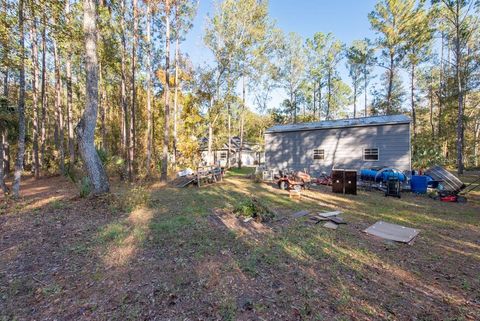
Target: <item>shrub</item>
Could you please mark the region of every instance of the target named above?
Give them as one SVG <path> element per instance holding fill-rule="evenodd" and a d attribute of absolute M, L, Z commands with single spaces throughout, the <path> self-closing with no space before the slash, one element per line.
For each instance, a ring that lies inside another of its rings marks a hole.
<path fill-rule="evenodd" d="M 130 212 L 136 209 L 147 205 L 150 201 L 150 193 L 144 186 L 138 186 L 128 190 L 125 194 L 121 196 L 120 201 L 120 208 L 126 212 Z"/>
<path fill-rule="evenodd" d="M 91 184 L 89 178 L 86 176 L 85 176 L 80 180 L 79 185 L 80 197 L 85 198 L 83 197 L 87 197 L 90 194 L 91 190 Z"/>

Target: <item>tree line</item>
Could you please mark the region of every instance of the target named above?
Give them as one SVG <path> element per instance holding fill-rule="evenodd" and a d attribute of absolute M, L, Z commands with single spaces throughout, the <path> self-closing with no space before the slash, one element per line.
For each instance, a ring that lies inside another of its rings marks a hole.
<path fill-rule="evenodd" d="M 214 149 L 226 144 L 231 148 L 232 136 L 239 136 L 241 154 L 245 141 L 262 143 L 265 129 L 274 123 L 313 121 L 350 117 L 403 113 L 411 115 L 414 165 L 424 167 L 434 162 L 455 165 L 461 174 L 465 165 L 478 167 L 480 127 L 479 95 L 479 6 L 476 0 L 438 0 L 431 2 L 411 0 L 379 0 L 368 17 L 377 38 L 356 40 L 345 45 L 331 33 L 318 32 L 306 40 L 296 33 L 284 34 L 269 17 L 267 0 L 226 0 L 215 2 L 214 12 L 207 19 L 203 40 L 212 57 L 211 62 L 195 65 L 181 47 L 195 17 L 198 4 L 196 0 L 82 0 L 2 0 L 0 10 L 0 64 L 3 88 L 0 115 L 0 186 L 7 191 L 4 179 L 14 167 L 13 194 L 18 196 L 22 171 L 27 168 L 36 177 L 60 173 L 86 185 L 93 194 L 108 191 L 107 173 L 128 180 L 158 176 L 164 181 L 178 169 L 199 164 L 201 148 L 211 155 Z M 281 91 L 286 97 L 279 106 L 272 106 L 272 97 Z M 339 69 L 343 64 L 348 71 L 348 78 L 343 80 Z M 82 178 L 81 168 L 85 168 L 88 175 Z M 233 165 L 228 154 L 228 167 Z"/>

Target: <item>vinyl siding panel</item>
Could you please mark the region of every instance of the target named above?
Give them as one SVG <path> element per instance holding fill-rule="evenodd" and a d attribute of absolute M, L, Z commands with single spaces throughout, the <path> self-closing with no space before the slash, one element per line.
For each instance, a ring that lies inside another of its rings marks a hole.
<path fill-rule="evenodd" d="M 410 135 L 409 124 L 396 124 L 394 125 L 384 125 L 361 127 L 355 127 L 335 129 L 324 129 L 303 131 L 270 133 L 265 134 L 265 161 L 269 169 L 284 170 L 288 169 L 297 170 L 307 169 L 313 174 L 317 175 L 324 171 L 328 173 L 334 168 L 340 168 L 357 169 L 375 167 L 392 167 L 402 170 L 411 170 L 410 145 Z M 363 161 L 363 148 L 379 148 L 379 161 Z M 325 160 L 313 160 L 313 149 L 323 149 L 325 153 Z"/>

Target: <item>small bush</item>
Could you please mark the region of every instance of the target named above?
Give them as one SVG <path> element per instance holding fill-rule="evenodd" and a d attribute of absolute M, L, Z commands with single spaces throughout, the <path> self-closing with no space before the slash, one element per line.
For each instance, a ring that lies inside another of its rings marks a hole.
<path fill-rule="evenodd" d="M 269 210 L 267 206 L 261 203 L 258 199 L 252 197 L 247 199 L 240 201 L 234 209 L 234 213 L 241 216 L 254 218 L 256 220 L 260 222 L 264 222 L 269 221 L 274 217 L 274 213 L 270 210 Z"/>
<path fill-rule="evenodd" d="M 97 153 L 101 161 L 104 166 L 106 165 L 109 159 L 109 156 L 106 150 L 102 148 L 96 148 Z"/>
<path fill-rule="evenodd" d="M 137 186 L 129 190 L 123 195 L 122 194 L 120 200 L 120 204 L 121 209 L 127 212 L 131 212 L 136 209 L 147 205 L 150 201 L 150 193 L 145 187 L 141 186 Z"/>
<path fill-rule="evenodd" d="M 69 161 L 65 165 L 65 176 L 70 179 L 73 183 L 77 184 L 78 182 L 79 177 L 83 176 L 82 175 L 82 171 L 81 167 L 77 166 L 73 163 Z"/>
<path fill-rule="evenodd" d="M 80 197 L 84 198 L 88 196 L 91 192 L 91 184 L 89 178 L 85 176 L 80 181 L 78 185 L 79 185 Z"/>

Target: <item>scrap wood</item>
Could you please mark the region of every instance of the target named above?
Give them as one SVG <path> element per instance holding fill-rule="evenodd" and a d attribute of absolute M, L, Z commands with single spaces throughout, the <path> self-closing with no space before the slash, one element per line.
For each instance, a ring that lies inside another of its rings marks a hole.
<path fill-rule="evenodd" d="M 301 210 L 303 211 L 296 212 L 292 214 L 292 217 L 297 218 L 305 216 L 309 214 L 310 212 L 306 210 Z"/>
<path fill-rule="evenodd" d="M 404 243 L 411 243 L 420 232 L 416 229 L 410 228 L 403 226 L 382 221 L 378 221 L 373 225 L 364 230 L 365 233 L 385 239 L 399 242 Z"/>
<path fill-rule="evenodd" d="M 178 177 L 177 178 L 170 182 L 170 185 L 176 188 L 181 188 L 185 187 L 191 183 L 195 180 L 195 177 L 190 175 L 186 176 Z"/>
<path fill-rule="evenodd" d="M 327 217 L 336 216 L 342 213 L 341 211 L 334 211 L 330 212 L 318 213 L 319 215 L 323 217 Z"/>
<path fill-rule="evenodd" d="M 329 220 L 337 224 L 346 224 L 346 223 L 343 218 L 335 216 L 331 216 L 333 217 L 329 217 Z"/>
<path fill-rule="evenodd" d="M 318 216 L 311 216 L 309 219 L 316 222 L 325 221 L 330 221 L 330 219 L 328 218 L 326 218 Z"/>
<path fill-rule="evenodd" d="M 336 230 L 338 227 L 338 225 L 337 224 L 330 221 L 328 222 L 326 222 L 323 226 L 330 229 Z"/>

